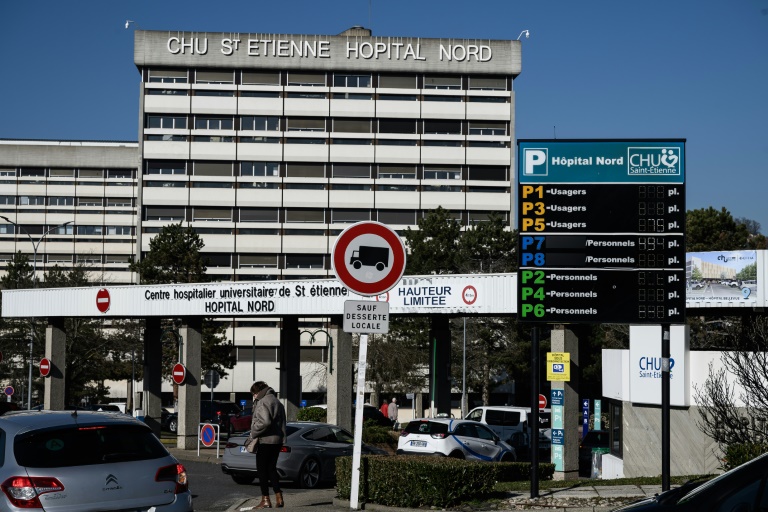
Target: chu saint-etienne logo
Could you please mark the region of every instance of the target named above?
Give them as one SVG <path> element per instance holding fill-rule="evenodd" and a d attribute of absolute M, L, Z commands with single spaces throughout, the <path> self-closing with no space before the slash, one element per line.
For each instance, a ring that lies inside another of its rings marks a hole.
<path fill-rule="evenodd" d="M 681 175 L 681 168 L 680 147 L 628 147 L 628 175 Z"/>
<path fill-rule="evenodd" d="M 548 176 L 548 149 L 544 148 L 524 148 L 524 169 L 523 174 L 526 176 Z"/>

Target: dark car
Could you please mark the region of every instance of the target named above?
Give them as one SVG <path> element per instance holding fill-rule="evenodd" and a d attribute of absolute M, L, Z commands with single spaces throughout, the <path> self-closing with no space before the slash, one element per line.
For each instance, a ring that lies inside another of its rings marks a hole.
<path fill-rule="evenodd" d="M 627 505 L 615 510 L 636 512 L 647 511 L 706 512 L 710 511 L 737 512 L 768 510 L 768 454 L 764 454 L 713 479 L 705 482 L 693 481 L 655 496 Z"/>
<path fill-rule="evenodd" d="M 8 412 L 21 410 L 20 409 L 20 407 L 15 402 L 0 401 L 0 415 L 2 415 Z"/>
<path fill-rule="evenodd" d="M 605 450 L 609 449 L 609 432 L 600 430 L 602 431 L 588 431 L 586 435 L 580 440 L 579 447 L 579 476 L 590 476 L 591 470 L 593 449 L 601 449 Z"/>
<path fill-rule="evenodd" d="M 212 423 L 220 426 L 221 433 L 229 432 L 230 425 L 230 416 L 237 415 L 241 411 L 240 407 L 236 403 L 228 401 L 211 400 L 204 400 L 200 402 L 200 423 Z M 178 422 L 178 414 L 175 412 L 169 414 L 164 422 L 161 416 L 161 427 L 173 432 L 177 432 Z"/>
<path fill-rule="evenodd" d="M 384 416 L 382 412 L 374 406 L 365 403 L 363 410 L 363 417 L 364 423 L 369 420 L 374 422 L 378 425 L 382 426 L 391 427 L 393 426 L 393 421 L 388 418 Z M 355 411 L 353 408 L 353 420 L 355 416 Z"/>
<path fill-rule="evenodd" d="M 229 426 L 228 431 L 230 435 L 232 435 L 237 432 L 245 432 L 250 430 L 252 417 L 252 407 L 247 407 L 238 413 L 230 416 L 229 419 Z"/>
<path fill-rule="evenodd" d="M 335 478 L 335 458 L 342 456 L 352 456 L 354 439 L 351 433 L 335 425 L 312 422 L 289 422 L 286 426 L 287 439 L 280 452 L 277 467 L 280 479 L 296 482 L 303 488 L 315 488 L 322 482 L 332 482 Z M 257 478 L 256 455 L 245 450 L 244 443 L 248 439 L 248 435 L 236 435 L 227 440 L 222 460 L 221 468 L 224 473 L 230 475 L 236 483 L 245 485 L 250 484 Z M 361 450 L 363 454 L 387 455 L 384 450 L 362 443 Z"/>

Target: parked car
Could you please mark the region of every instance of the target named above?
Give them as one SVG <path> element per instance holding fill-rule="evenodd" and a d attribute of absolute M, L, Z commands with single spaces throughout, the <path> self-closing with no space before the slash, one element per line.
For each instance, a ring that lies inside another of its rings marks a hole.
<path fill-rule="evenodd" d="M 287 439 L 278 458 L 277 469 L 281 479 L 295 482 L 304 488 L 314 488 L 323 482 L 332 482 L 335 478 L 335 458 L 342 456 L 352 456 L 354 437 L 346 430 L 333 424 L 310 422 L 289 422 L 286 426 Z M 236 435 L 229 438 L 224 450 L 221 468 L 224 473 L 230 475 L 237 484 L 250 484 L 258 477 L 256 466 L 256 455 L 246 451 L 244 445 L 248 435 Z M 383 450 L 363 443 L 361 449 L 363 454 L 387 454 Z"/>
<path fill-rule="evenodd" d="M 363 421 L 364 423 L 369 420 L 381 426 L 389 427 L 393 427 L 393 421 L 387 417 L 376 407 L 370 404 L 364 404 L 363 413 Z M 327 410 L 327 404 L 317 404 L 309 407 L 321 408 Z M 355 408 L 353 405 L 352 412 L 352 418 L 355 419 Z"/>
<path fill-rule="evenodd" d="M 236 403 L 228 401 L 211 400 L 203 400 L 200 404 L 200 423 L 211 423 L 219 425 L 222 433 L 229 432 L 229 425 L 230 417 L 239 413 L 241 409 Z M 176 432 L 178 424 L 178 413 L 172 412 L 167 417 L 165 423 L 165 428 L 171 432 Z M 161 426 L 163 425 L 161 417 Z"/>
<path fill-rule="evenodd" d="M 516 454 L 514 448 L 501 440 L 492 430 L 485 425 L 476 421 L 439 418 L 424 418 L 410 421 L 402 432 L 398 441 L 397 454 L 402 455 L 430 455 L 451 457 L 470 460 L 512 462 L 516 460 Z"/>
<path fill-rule="evenodd" d="M 111 510 L 151 510 L 159 512 L 191 512 L 193 507 L 185 468 L 170 454 L 148 426 L 125 414 L 106 414 L 90 411 L 43 411 L 22 411 L 0 417 L 1 448 L 4 458 L 0 471 L 0 510 L 44 509 L 48 511 L 65 510 L 88 512 Z"/>
<path fill-rule="evenodd" d="M 252 407 L 248 407 L 236 414 L 230 416 L 229 421 L 228 434 L 233 435 L 237 432 L 245 432 L 250 430 L 252 417 Z"/>
<path fill-rule="evenodd" d="M 768 454 L 764 454 L 746 463 L 705 482 L 693 481 L 655 496 L 622 507 L 615 510 L 636 512 L 653 511 L 699 512 L 708 511 L 725 511 L 732 512 L 765 510 L 768 503 Z"/>
<path fill-rule="evenodd" d="M 531 412 L 530 408 L 515 406 L 481 406 L 473 409 L 466 415 L 465 419 L 481 422 L 489 427 L 501 439 L 515 448 L 517 454 L 524 458 L 529 456 L 531 440 L 531 431 L 529 423 Z M 539 430 L 539 454 L 546 454 L 551 448 L 551 409 L 543 409 L 538 412 Z"/>
<path fill-rule="evenodd" d="M 2 415 L 8 412 L 21 410 L 20 409 L 19 405 L 14 402 L 0 401 L 0 415 Z"/>
<path fill-rule="evenodd" d="M 609 442 L 609 432 L 601 430 L 599 431 L 588 431 L 584 437 L 580 440 L 579 447 L 579 474 L 582 476 L 589 476 L 591 472 L 592 452 L 594 448 L 608 449 L 610 447 Z"/>

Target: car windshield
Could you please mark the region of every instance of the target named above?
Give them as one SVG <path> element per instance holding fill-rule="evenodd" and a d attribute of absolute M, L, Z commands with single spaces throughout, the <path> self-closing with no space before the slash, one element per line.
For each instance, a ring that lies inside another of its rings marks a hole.
<path fill-rule="evenodd" d="M 148 460 L 167 456 L 168 452 L 148 427 L 137 425 L 86 425 L 51 428 L 21 434 L 14 439 L 14 454 L 19 465 L 34 468 L 50 468 L 99 464 L 123 461 Z"/>
<path fill-rule="evenodd" d="M 448 425 L 444 423 L 433 422 L 429 421 L 410 421 L 406 427 L 405 432 L 412 434 L 425 434 L 429 435 L 440 434 L 447 434 L 448 430 Z"/>

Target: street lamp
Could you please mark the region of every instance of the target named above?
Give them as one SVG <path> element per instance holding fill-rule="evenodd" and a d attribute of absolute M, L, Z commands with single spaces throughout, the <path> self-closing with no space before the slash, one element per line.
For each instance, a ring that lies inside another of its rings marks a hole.
<path fill-rule="evenodd" d="M 33 288 L 37 288 L 37 275 L 36 271 L 37 255 L 38 250 L 41 243 L 48 234 L 57 229 L 73 223 L 75 221 L 69 221 L 52 227 L 45 231 L 36 242 L 25 228 L 5 216 L 0 216 L 0 218 L 15 226 L 25 233 L 31 242 L 33 249 Z M 32 381 L 33 367 L 33 354 L 34 330 L 32 322 L 30 318 L 30 341 L 29 345 L 30 349 L 29 372 L 28 379 L 28 410 L 31 410 Z"/>
<path fill-rule="evenodd" d="M 329 332 L 323 329 L 319 329 L 312 331 L 305 329 L 299 332 L 299 336 L 304 333 L 310 334 L 310 338 L 309 343 L 312 344 L 316 341 L 314 336 L 319 333 L 326 334 L 329 351 L 328 366 L 328 373 L 331 374 L 333 373 L 333 339 Z"/>

